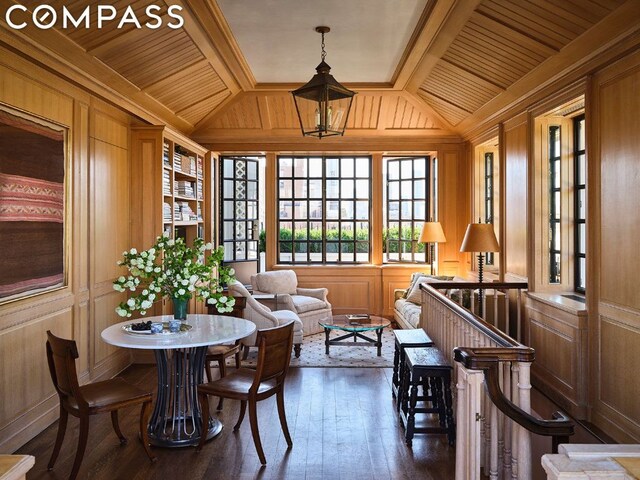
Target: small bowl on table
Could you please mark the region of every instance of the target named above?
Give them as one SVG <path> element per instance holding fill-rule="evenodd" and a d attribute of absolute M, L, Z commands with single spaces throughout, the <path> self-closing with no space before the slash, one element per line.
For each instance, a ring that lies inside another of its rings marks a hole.
<path fill-rule="evenodd" d="M 183 321 L 177 320 L 171 320 L 167 323 L 169 323 L 169 331 L 173 333 L 177 333 L 181 330 L 182 322 Z"/>
<path fill-rule="evenodd" d="M 159 322 L 155 322 L 151 324 L 151 332 L 155 334 L 160 333 L 163 331 L 164 327 L 163 323 Z"/>

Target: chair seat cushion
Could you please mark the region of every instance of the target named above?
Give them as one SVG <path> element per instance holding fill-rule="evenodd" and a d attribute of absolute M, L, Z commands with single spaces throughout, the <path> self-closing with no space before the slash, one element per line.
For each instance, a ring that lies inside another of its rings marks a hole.
<path fill-rule="evenodd" d="M 292 295 L 291 298 L 296 309 L 297 313 L 303 313 L 311 311 L 323 309 L 328 308 L 325 302 L 319 299 L 312 297 L 301 295 Z"/>
<path fill-rule="evenodd" d="M 225 396 L 229 394 L 234 394 L 239 395 L 248 394 L 250 388 L 253 383 L 256 372 L 255 370 L 244 368 L 234 370 L 226 376 L 220 379 L 204 384 L 198 385 L 198 391 L 217 396 Z M 266 392 L 274 388 L 277 385 L 275 379 L 262 381 L 258 389 L 258 394 Z"/>
<path fill-rule="evenodd" d="M 239 345 L 231 344 L 233 345 L 221 345 L 209 346 L 206 354 L 207 358 L 212 357 L 219 357 L 223 358 L 234 354 L 239 351 L 240 348 Z"/>
<path fill-rule="evenodd" d="M 146 400 L 151 400 L 151 393 L 143 390 L 127 382 L 121 378 L 117 377 L 112 379 L 85 385 L 80 387 L 83 396 L 88 403 L 90 408 L 100 408 L 128 403 L 141 403 Z M 79 408 L 75 399 L 69 398 L 69 405 L 73 408 Z"/>

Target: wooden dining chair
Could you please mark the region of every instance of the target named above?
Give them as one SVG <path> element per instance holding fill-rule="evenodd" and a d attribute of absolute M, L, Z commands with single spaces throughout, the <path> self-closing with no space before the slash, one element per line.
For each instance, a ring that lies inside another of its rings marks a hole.
<path fill-rule="evenodd" d="M 276 394 L 278 412 L 282 430 L 288 446 L 292 448 L 292 442 L 286 420 L 284 405 L 284 383 L 289 367 L 293 342 L 293 322 L 280 326 L 262 330 L 258 330 L 256 341 L 258 348 L 258 356 L 256 370 L 244 368 L 237 369 L 226 376 L 215 381 L 204 384 L 198 385 L 198 396 L 202 412 L 203 426 L 208 424 L 210 415 L 208 398 L 210 395 L 240 400 L 241 404 L 239 417 L 234 427 L 234 432 L 239 429 L 244 417 L 248 402 L 249 408 L 249 417 L 253 439 L 261 464 L 265 465 L 266 461 L 259 434 L 257 415 L 257 402 Z M 197 451 L 201 450 L 206 440 L 206 435 L 202 435 Z"/>
<path fill-rule="evenodd" d="M 128 442 L 121 432 L 118 421 L 118 409 L 125 407 L 141 404 L 140 425 L 140 435 L 144 449 L 151 461 L 157 461 L 150 449 L 147 428 L 152 402 L 152 394 L 129 384 L 121 377 L 79 386 L 75 362 L 79 355 L 75 341 L 60 338 L 47 331 L 48 340 L 46 344 L 47 359 L 52 380 L 60 400 L 60 415 L 57 435 L 53 451 L 48 464 L 48 470 L 52 470 L 58 456 L 65 434 L 69 414 L 79 418 L 80 422 L 80 430 L 77 450 L 69 480 L 76 478 L 82 462 L 87 443 L 90 416 L 110 411 L 113 428 L 122 446 Z"/>
<path fill-rule="evenodd" d="M 213 377 L 210 362 L 218 362 L 220 377 L 221 378 L 226 376 L 226 359 L 231 356 L 235 356 L 235 361 L 236 369 L 241 368 L 241 345 L 239 340 L 231 345 L 216 345 L 208 347 L 205 359 L 205 371 L 208 382 L 213 382 Z M 224 397 L 220 397 L 217 410 L 222 410 Z"/>

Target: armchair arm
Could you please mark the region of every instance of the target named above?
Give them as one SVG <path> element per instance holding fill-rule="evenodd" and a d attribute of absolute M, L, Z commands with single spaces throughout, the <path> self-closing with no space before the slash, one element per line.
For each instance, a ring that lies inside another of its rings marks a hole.
<path fill-rule="evenodd" d="M 328 288 L 297 288 L 296 291 L 297 294 L 316 298 L 327 303 L 328 303 L 327 296 L 328 292 Z"/>
<path fill-rule="evenodd" d="M 394 289 L 394 301 L 399 299 L 403 297 L 407 293 L 407 289 Z"/>

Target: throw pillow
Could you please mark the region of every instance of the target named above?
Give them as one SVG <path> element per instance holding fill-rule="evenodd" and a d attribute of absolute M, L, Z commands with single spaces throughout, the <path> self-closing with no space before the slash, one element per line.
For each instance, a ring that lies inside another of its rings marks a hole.
<path fill-rule="evenodd" d="M 410 290 L 407 296 L 407 300 L 413 303 L 417 304 L 421 304 L 421 296 L 420 283 L 429 283 L 445 281 L 450 281 L 454 277 L 446 276 L 436 276 L 422 275 L 417 277 L 416 277 Z"/>
<path fill-rule="evenodd" d="M 297 284 L 297 278 L 295 272 L 292 270 L 280 270 L 256 274 L 256 281 L 259 292 L 277 294 L 296 294 Z"/>

